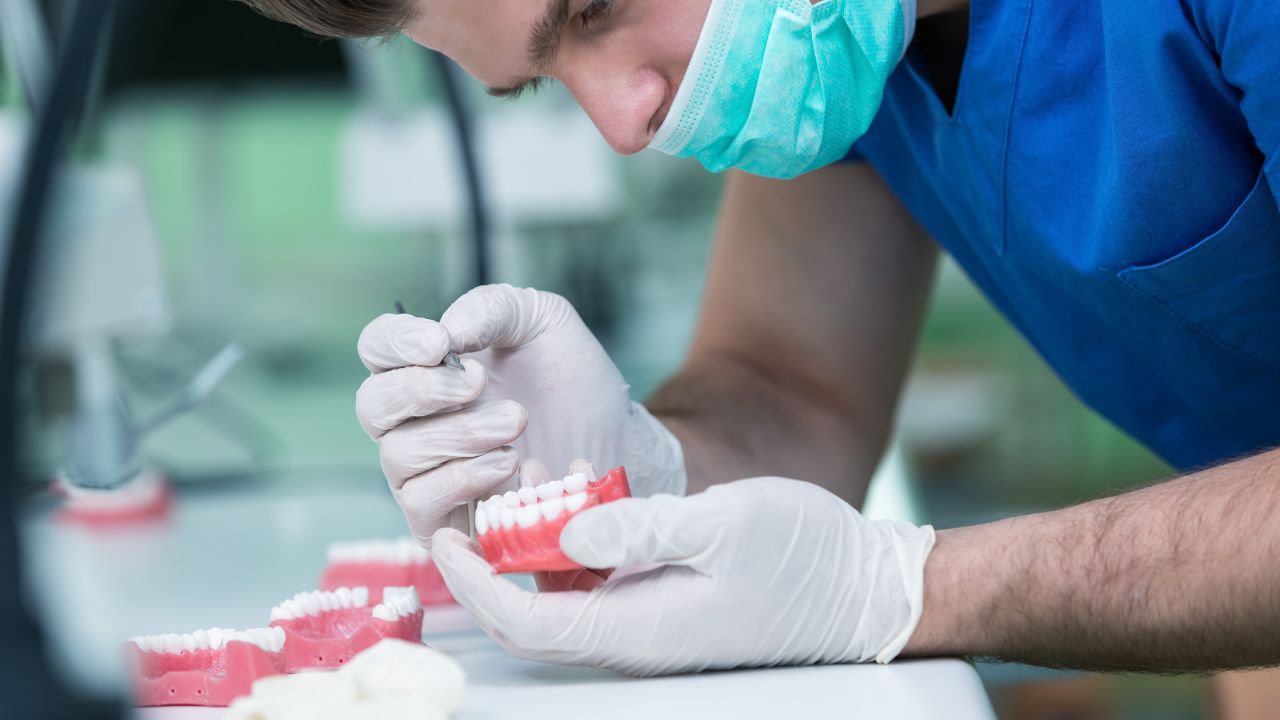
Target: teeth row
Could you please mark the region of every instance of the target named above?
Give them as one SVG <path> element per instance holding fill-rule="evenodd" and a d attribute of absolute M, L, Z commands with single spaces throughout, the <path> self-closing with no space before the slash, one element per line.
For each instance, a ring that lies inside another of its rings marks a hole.
<path fill-rule="evenodd" d="M 411 615 L 421 609 L 421 603 L 414 587 L 386 587 L 383 591 L 383 598 L 382 603 L 376 606 L 371 613 L 373 617 L 392 622 L 401 617 Z"/>
<path fill-rule="evenodd" d="M 163 486 L 155 475 L 143 475 L 119 487 L 110 489 L 88 488 L 78 486 L 62 478 L 57 481 L 60 489 L 66 493 L 69 501 L 87 509 L 96 508 L 104 510 L 130 508 L 147 502 L 161 495 L 163 491 Z"/>
<path fill-rule="evenodd" d="M 406 536 L 394 540 L 378 539 L 334 543 L 329 546 L 327 553 L 329 562 L 378 562 L 394 564 L 411 564 L 424 563 L 430 560 L 430 553 L 410 537 Z"/>
<path fill-rule="evenodd" d="M 131 637 L 130 641 L 145 652 L 176 654 L 206 649 L 220 650 L 227 642 L 236 641 L 251 643 L 268 652 L 278 652 L 283 649 L 285 638 L 284 629 L 277 627 L 251 629 L 242 631 L 219 628 L 203 629 L 187 634 L 167 634 Z"/>
<path fill-rule="evenodd" d="M 475 520 L 476 533 L 485 534 L 491 529 L 508 529 L 514 526 L 531 527 L 540 521 L 552 521 L 566 511 L 571 514 L 581 509 L 587 501 L 586 489 L 590 478 L 586 473 L 576 473 L 558 481 L 553 481 L 533 487 L 523 487 L 516 491 L 510 491 L 502 495 L 495 495 L 477 505 Z"/>
<path fill-rule="evenodd" d="M 349 588 L 342 587 L 332 591 L 316 591 L 299 593 L 271 609 L 270 618 L 272 622 L 279 620 L 290 620 L 307 616 L 317 615 L 324 612 L 338 609 L 367 606 L 369 597 L 368 587 Z"/>

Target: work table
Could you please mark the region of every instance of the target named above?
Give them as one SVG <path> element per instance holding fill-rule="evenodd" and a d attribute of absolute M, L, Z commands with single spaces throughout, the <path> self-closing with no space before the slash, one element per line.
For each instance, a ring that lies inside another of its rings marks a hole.
<path fill-rule="evenodd" d="M 324 549 L 330 541 L 403 535 L 403 520 L 379 481 L 301 484 L 272 478 L 203 487 L 180 493 L 173 515 L 164 524 L 106 532 L 49 523 L 47 508 L 33 509 L 24 527 L 32 578 L 54 643 L 75 676 L 91 686 L 107 690 L 122 681 L 119 644 L 127 635 L 190 631 L 212 626 L 245 628 L 265 625 L 271 606 L 299 591 L 313 589 L 324 564 Z M 461 661 L 468 674 L 466 700 L 456 720 L 507 717 L 599 718 L 708 717 L 748 718 L 809 717 L 993 720 L 994 716 L 974 669 L 959 660 L 910 661 L 883 666 L 833 666 L 720 672 L 652 679 L 632 679 L 598 669 L 562 667 L 514 659 L 482 633 L 461 609 L 428 607 L 423 630 L 428 643 Z M 224 710 L 201 708 L 156 708 L 136 712 L 144 720 L 223 717 Z"/>

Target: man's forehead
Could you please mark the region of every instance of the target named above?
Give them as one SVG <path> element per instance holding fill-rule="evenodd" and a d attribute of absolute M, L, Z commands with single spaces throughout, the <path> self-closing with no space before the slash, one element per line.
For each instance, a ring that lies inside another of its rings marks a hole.
<path fill-rule="evenodd" d="M 415 0 L 417 13 L 415 20 L 406 33 L 418 43 L 441 52 L 450 57 L 481 82 L 493 86 L 500 86 L 523 79 L 529 71 L 527 51 L 531 30 L 546 12 L 551 0 Z"/>

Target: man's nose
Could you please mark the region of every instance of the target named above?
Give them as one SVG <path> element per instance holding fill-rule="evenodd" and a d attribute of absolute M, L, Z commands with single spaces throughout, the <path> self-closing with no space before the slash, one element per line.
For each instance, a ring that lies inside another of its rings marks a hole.
<path fill-rule="evenodd" d="M 586 112 L 611 148 L 622 155 L 634 154 L 647 147 L 662 120 L 660 113 L 664 108 L 670 93 L 666 79 L 656 70 L 642 68 L 623 73 L 588 72 L 577 78 L 565 78 L 563 82 Z"/>

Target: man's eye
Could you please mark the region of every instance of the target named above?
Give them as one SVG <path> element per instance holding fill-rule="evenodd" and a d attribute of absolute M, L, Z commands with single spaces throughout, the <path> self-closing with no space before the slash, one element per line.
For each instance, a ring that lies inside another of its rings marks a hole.
<path fill-rule="evenodd" d="M 614 4 L 615 0 L 591 0 L 584 10 L 579 15 L 583 31 L 589 29 L 592 23 L 602 19 L 608 14 Z"/>

